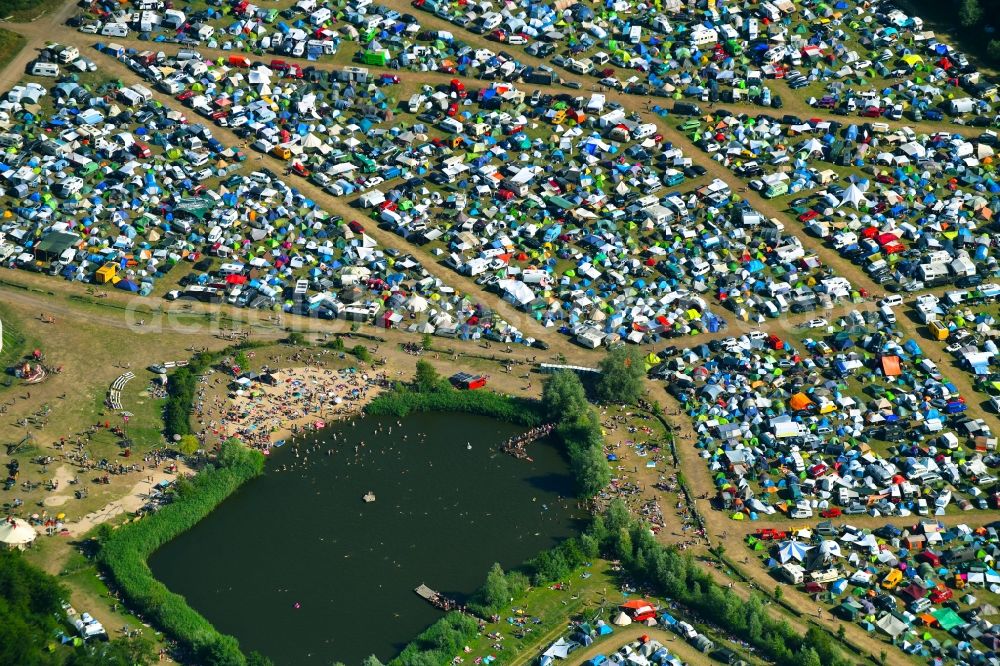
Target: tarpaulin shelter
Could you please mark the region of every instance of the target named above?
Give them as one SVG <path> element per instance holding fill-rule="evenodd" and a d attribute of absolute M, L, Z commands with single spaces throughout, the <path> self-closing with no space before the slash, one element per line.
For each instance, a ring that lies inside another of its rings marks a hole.
<path fill-rule="evenodd" d="M 949 631 L 955 627 L 961 626 L 965 626 L 966 622 L 951 608 L 939 608 L 931 612 L 934 617 L 945 631 Z"/>
<path fill-rule="evenodd" d="M 899 356 L 882 356 L 881 361 L 882 369 L 885 376 L 890 377 L 899 376 L 901 373 Z"/>

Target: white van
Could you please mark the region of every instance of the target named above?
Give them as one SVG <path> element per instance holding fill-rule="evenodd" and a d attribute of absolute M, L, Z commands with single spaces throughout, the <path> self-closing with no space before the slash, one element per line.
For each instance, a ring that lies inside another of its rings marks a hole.
<path fill-rule="evenodd" d="M 503 16 L 500 14 L 493 11 L 482 16 L 482 28 L 484 32 L 489 32 L 499 27 L 503 20 Z"/>
<path fill-rule="evenodd" d="M 903 304 L 903 299 L 901 295 L 897 294 L 886 295 L 879 303 L 879 306 L 884 307 L 897 307 Z"/>
<path fill-rule="evenodd" d="M 60 73 L 59 65 L 54 63 L 42 62 L 35 62 L 30 70 L 30 74 L 36 76 L 42 76 L 57 77 Z"/>
<path fill-rule="evenodd" d="M 894 325 L 896 322 L 896 317 L 891 307 L 883 305 L 879 310 L 881 316 L 885 323 L 889 325 Z"/>

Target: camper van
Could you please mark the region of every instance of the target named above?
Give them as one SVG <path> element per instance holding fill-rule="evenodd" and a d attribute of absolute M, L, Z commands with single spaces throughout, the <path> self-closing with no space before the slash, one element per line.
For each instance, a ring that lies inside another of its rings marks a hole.
<path fill-rule="evenodd" d="M 296 301 L 302 301 L 305 297 L 307 293 L 309 285 L 308 280 L 297 280 L 295 284 L 294 289 L 293 296 Z"/>
<path fill-rule="evenodd" d="M 124 23 L 106 23 L 103 27 L 100 34 L 104 36 L 116 37 L 120 37 L 124 38 L 128 36 L 129 32 L 129 28 Z"/>
<path fill-rule="evenodd" d="M 54 63 L 42 62 L 34 62 L 29 73 L 34 76 L 40 76 L 57 77 L 60 73 L 59 65 Z"/>

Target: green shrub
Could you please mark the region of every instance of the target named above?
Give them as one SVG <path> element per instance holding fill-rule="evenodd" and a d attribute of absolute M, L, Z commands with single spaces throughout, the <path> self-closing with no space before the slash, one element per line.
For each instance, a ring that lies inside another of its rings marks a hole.
<path fill-rule="evenodd" d="M 450 662 L 455 654 L 459 653 L 466 644 L 478 635 L 478 624 L 474 618 L 457 612 L 451 612 L 433 624 L 403 649 L 400 655 L 390 662 L 390 666 L 439 666 Z"/>
<path fill-rule="evenodd" d="M 193 477 L 188 490 L 178 495 L 175 501 L 146 519 L 120 527 L 101 542 L 97 561 L 111 576 L 130 605 L 136 608 L 161 629 L 194 651 L 199 662 L 216 666 L 243 666 L 246 662 L 235 639 L 219 633 L 205 618 L 188 606 L 184 598 L 171 592 L 153 576 L 147 564 L 148 557 L 157 549 L 196 524 L 246 481 L 263 472 L 264 457 L 260 452 L 244 448 L 238 441 L 230 440 L 222 445 L 217 466 L 210 467 Z"/>
<path fill-rule="evenodd" d="M 487 391 L 460 391 L 445 385 L 441 390 L 430 392 L 418 392 L 403 390 L 391 391 L 378 396 L 367 406 L 366 411 L 369 415 L 403 417 L 412 412 L 427 412 L 431 411 L 467 413 L 490 417 L 528 427 L 532 427 L 542 423 L 539 405 L 536 401 L 515 397 L 510 397 Z"/>

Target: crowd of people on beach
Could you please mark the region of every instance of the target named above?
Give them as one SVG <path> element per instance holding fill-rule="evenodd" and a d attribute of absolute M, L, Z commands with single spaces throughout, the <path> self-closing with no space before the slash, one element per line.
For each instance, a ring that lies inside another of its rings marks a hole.
<path fill-rule="evenodd" d="M 295 438 L 301 430 L 322 428 L 328 420 L 339 420 L 357 413 L 369 399 L 389 383 L 384 373 L 360 369 L 355 367 L 334 369 L 330 350 L 299 350 L 285 358 L 279 357 L 270 360 L 275 365 L 287 366 L 291 369 L 279 371 L 266 366 L 260 371 L 258 378 L 269 376 L 278 382 L 272 385 L 257 381 L 246 388 L 223 393 L 216 391 L 209 397 L 209 389 L 228 382 L 222 375 L 200 385 L 196 405 L 196 416 L 200 429 L 198 435 L 203 442 L 220 441 L 230 437 L 237 437 L 248 446 L 265 451 L 287 438 Z"/>

